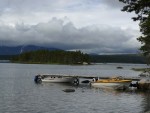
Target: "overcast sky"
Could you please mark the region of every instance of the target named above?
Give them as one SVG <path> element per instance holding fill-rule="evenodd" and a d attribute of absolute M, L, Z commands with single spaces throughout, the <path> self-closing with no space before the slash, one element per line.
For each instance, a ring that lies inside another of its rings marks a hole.
<path fill-rule="evenodd" d="M 105 54 L 128 53 L 137 53 L 140 46 L 140 44 L 136 39 L 140 34 L 138 24 L 138 22 L 133 22 L 131 18 L 134 14 L 123 12 L 120 11 L 123 6 L 124 5 L 118 1 L 120 0 L 0 0 L 0 45 L 14 46 L 21 45 L 28 45 L 28 44 L 53 47 L 68 50 L 80 50 L 84 52 L 90 53 Z"/>

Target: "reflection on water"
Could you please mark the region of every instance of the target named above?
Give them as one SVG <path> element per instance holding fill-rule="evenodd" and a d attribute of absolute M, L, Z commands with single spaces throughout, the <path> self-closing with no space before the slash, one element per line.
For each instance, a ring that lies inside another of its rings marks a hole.
<path fill-rule="evenodd" d="M 123 64 L 123 65 L 119 64 L 119 66 L 125 67 L 121 70 L 116 69 L 117 64 L 113 65 L 113 64 L 109 65 L 109 64 L 102 65 L 78 66 L 54 65 L 44 65 L 22 64 L 13 64 L 9 63 L 5 64 L 0 64 L 0 112 L 3 113 L 122 113 L 126 112 L 131 113 L 142 113 L 150 110 L 150 96 L 148 93 L 126 92 L 118 92 L 111 89 L 92 88 L 88 85 L 83 84 L 78 87 L 72 86 L 69 84 L 61 84 L 49 83 L 35 84 L 33 80 L 35 75 L 39 73 L 69 74 L 86 75 L 109 75 L 122 73 L 124 75 L 137 76 L 139 72 L 135 72 L 129 69 L 133 67 L 144 67 L 144 65 L 127 65 Z M 75 92 L 67 93 L 62 90 L 67 89 L 71 89 L 69 88 L 75 89 Z"/>
<path fill-rule="evenodd" d="M 58 91 L 60 92 L 61 91 L 63 92 L 64 89 L 70 89 L 68 88 L 75 89 L 76 93 L 82 93 L 82 97 L 84 95 L 85 97 L 83 97 L 84 99 L 79 98 L 79 94 L 77 97 L 83 101 L 81 103 L 83 104 L 85 100 L 90 99 L 86 97 L 91 97 L 90 101 L 87 102 L 90 103 L 92 102 L 92 106 L 95 106 L 95 108 L 91 108 L 91 110 L 93 110 L 98 113 L 99 109 L 102 113 L 103 112 L 107 113 L 106 111 L 108 110 L 109 111 L 108 113 L 111 112 L 115 111 L 116 112 L 124 112 L 126 111 L 130 113 L 136 112 L 134 113 L 144 113 L 150 110 L 150 94 L 148 93 L 130 91 L 132 92 L 123 92 L 117 91 L 111 88 L 99 88 L 91 87 L 88 85 L 82 84 L 78 86 L 70 86 L 70 84 L 66 84 L 62 83 L 58 84 L 54 83 L 41 83 L 43 84 L 38 84 L 38 87 L 42 87 L 42 89 L 44 88 L 45 90 L 50 88 L 52 90 L 53 88 Z M 104 105 L 97 106 L 94 104 L 102 104 Z M 98 107 L 102 108 L 100 109 L 96 108 Z M 68 94 L 71 95 L 73 94 Z M 112 105 L 115 104 L 117 105 Z M 64 93 L 65 95 L 65 92 Z"/>
<path fill-rule="evenodd" d="M 144 93 L 142 94 L 143 98 L 141 105 L 143 108 L 143 112 L 147 112 L 150 111 L 150 93 Z"/>

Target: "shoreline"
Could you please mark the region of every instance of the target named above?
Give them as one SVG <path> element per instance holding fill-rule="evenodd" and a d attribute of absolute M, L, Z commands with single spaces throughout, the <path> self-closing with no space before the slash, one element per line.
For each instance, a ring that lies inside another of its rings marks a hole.
<path fill-rule="evenodd" d="M 132 68 L 132 70 L 137 71 L 144 71 L 142 72 L 146 71 L 150 71 L 150 68 Z"/>

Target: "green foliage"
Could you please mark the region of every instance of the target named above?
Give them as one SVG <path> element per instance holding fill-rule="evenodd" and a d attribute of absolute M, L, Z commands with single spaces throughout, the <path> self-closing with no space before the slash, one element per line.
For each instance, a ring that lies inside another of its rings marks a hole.
<path fill-rule="evenodd" d="M 123 7 L 122 11 L 131 12 L 135 12 L 136 15 L 137 13 L 137 17 L 135 17 L 131 18 L 135 21 L 140 20 L 142 22 L 144 22 L 147 18 L 148 14 L 149 16 L 150 4 L 150 0 L 119 0 L 119 1 L 124 3 L 127 5 Z"/>
<path fill-rule="evenodd" d="M 83 62 L 85 62 L 90 63 L 90 59 L 88 55 L 86 54 L 84 54 L 80 51 L 73 52 L 71 51 L 67 51 L 57 50 L 53 51 L 45 50 L 36 50 L 38 51 L 34 51 L 23 53 L 15 57 L 14 57 L 12 61 L 15 62 L 31 63 L 41 63 L 56 64 L 83 64 Z"/>
<path fill-rule="evenodd" d="M 148 58 L 148 63 L 150 63 L 150 0 L 119 0 L 119 1 L 124 3 L 127 5 L 123 7 L 122 11 L 131 12 L 135 12 L 136 15 L 137 13 L 137 17 L 135 17 L 131 18 L 135 21 L 139 20 L 140 21 L 139 26 L 140 26 L 140 30 L 142 34 L 138 39 L 142 44 L 142 45 L 140 49 L 142 52 L 145 57 L 146 55 L 147 60 Z"/>
<path fill-rule="evenodd" d="M 0 60 L 9 60 L 13 57 L 15 56 L 13 55 L 0 55 Z"/>

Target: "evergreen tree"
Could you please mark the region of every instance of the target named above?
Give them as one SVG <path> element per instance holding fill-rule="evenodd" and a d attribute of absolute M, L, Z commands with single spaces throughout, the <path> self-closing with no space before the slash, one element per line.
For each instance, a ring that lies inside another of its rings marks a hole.
<path fill-rule="evenodd" d="M 140 49 L 142 51 L 143 55 L 147 57 L 148 61 L 149 64 L 150 62 L 150 0 L 119 0 L 119 1 L 124 3 L 127 4 L 123 7 L 122 11 L 131 12 L 136 12 L 134 13 L 138 15 L 137 16 L 132 18 L 135 21 L 140 21 L 139 26 L 140 26 L 140 30 L 142 34 L 139 38 L 138 36 L 138 40 L 142 43 L 142 45 Z"/>
<path fill-rule="evenodd" d="M 80 64 L 84 64 L 82 63 L 85 62 L 90 63 L 90 62 L 89 58 L 87 54 L 84 54 L 80 51 L 73 52 L 69 51 L 56 50 L 56 51 L 41 50 L 37 50 L 37 51 L 26 52 L 19 55 L 20 56 L 15 56 L 12 61 L 16 62 L 31 63 L 50 63 L 65 64 L 79 64 L 80 61 Z"/>

